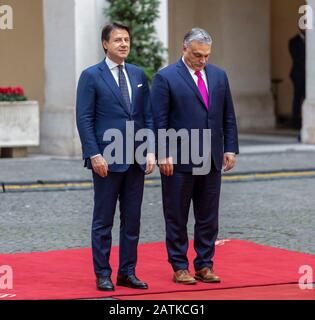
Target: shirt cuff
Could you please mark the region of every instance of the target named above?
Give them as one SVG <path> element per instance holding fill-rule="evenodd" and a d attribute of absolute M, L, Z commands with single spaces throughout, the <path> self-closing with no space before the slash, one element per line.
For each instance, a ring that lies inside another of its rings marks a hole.
<path fill-rule="evenodd" d="M 233 156 L 237 155 L 233 152 L 226 152 L 223 154 L 231 155 L 235 155 Z"/>
<path fill-rule="evenodd" d="M 90 159 L 96 158 L 97 156 L 101 156 L 101 154 L 97 154 L 92 156 L 91 155 Z"/>

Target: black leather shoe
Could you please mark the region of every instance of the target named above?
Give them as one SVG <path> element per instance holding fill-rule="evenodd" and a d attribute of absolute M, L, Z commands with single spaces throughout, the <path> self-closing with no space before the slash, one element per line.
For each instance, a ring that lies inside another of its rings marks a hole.
<path fill-rule="evenodd" d="M 96 281 L 97 289 L 103 291 L 114 291 L 114 286 L 111 280 L 110 276 L 106 276 L 108 277 L 97 277 Z"/>
<path fill-rule="evenodd" d="M 140 280 L 134 275 L 128 275 L 130 276 L 124 275 L 118 275 L 117 277 L 117 281 L 116 285 L 119 286 L 123 286 L 131 288 L 140 289 L 148 289 L 148 287 L 147 283 L 143 282 Z"/>

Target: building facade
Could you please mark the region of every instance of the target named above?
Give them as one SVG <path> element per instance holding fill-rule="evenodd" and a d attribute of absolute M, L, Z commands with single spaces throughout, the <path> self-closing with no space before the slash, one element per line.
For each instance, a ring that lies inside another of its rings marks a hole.
<path fill-rule="evenodd" d="M 167 63 L 173 63 L 180 58 L 183 35 L 192 27 L 197 26 L 207 29 L 214 39 L 211 62 L 227 70 L 235 103 L 238 124 L 241 131 L 252 130 L 262 130 L 275 128 L 277 120 L 290 118 L 293 90 L 289 75 L 292 62 L 288 50 L 288 40 L 298 32 L 298 22 L 302 15 L 298 11 L 301 6 L 306 4 L 315 9 L 315 0 L 237 0 L 161 0 L 160 9 L 160 17 L 156 24 L 157 34 L 168 49 Z M 6 0 L 5 3 L 13 8 L 13 30 L 0 30 L 0 86 L 23 86 L 29 99 L 39 101 L 41 113 L 41 132 L 40 153 L 70 156 L 80 155 L 81 149 L 75 122 L 75 102 L 77 82 L 82 70 L 104 58 L 100 37 L 102 27 L 106 22 L 103 12 L 106 8 L 106 0 Z M 309 29 L 306 38 L 307 73 L 306 77 L 307 91 L 303 109 L 302 143 L 315 144 L 315 29 Z"/>

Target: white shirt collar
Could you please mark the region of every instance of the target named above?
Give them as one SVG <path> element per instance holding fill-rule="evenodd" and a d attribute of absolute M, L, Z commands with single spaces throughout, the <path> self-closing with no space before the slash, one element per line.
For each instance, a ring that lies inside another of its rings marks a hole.
<path fill-rule="evenodd" d="M 189 72 L 193 75 L 195 75 L 195 73 L 196 71 L 190 68 L 186 63 L 183 56 L 182 55 L 182 60 L 184 64 L 187 68 Z M 205 76 L 205 70 L 203 69 L 200 71 L 203 76 Z"/>
<path fill-rule="evenodd" d="M 111 70 L 118 66 L 119 64 L 116 63 L 111 60 L 111 59 L 107 57 L 106 56 L 105 61 L 107 64 L 110 70 Z M 125 62 L 124 62 L 120 65 L 123 65 L 125 69 Z"/>

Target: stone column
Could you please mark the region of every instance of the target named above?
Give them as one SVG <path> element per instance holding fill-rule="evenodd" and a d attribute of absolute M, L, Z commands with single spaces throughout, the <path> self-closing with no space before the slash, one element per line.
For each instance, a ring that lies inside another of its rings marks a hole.
<path fill-rule="evenodd" d="M 302 117 L 303 121 L 302 134 L 302 142 L 309 144 L 315 144 L 315 43 L 314 16 L 313 18 L 313 29 L 306 30 L 306 97 L 305 101 L 303 105 Z M 313 8 L 313 16 L 315 13 L 315 0 L 308 0 L 308 4 Z"/>
<path fill-rule="evenodd" d="M 234 97 L 239 129 L 263 129 L 275 127 L 274 103 L 272 98 L 271 87 L 270 33 L 270 1 L 252 0 L 242 0 L 241 3 L 231 0 L 223 0 L 220 14 L 221 31 L 217 41 L 220 41 L 221 59 L 220 63 L 228 72 Z"/>
<path fill-rule="evenodd" d="M 43 0 L 45 63 L 45 106 L 41 116 L 41 152 L 47 154 L 70 156 L 81 155 L 81 147 L 76 127 L 75 116 L 75 108 L 76 88 L 78 79 L 83 69 L 90 65 L 96 64 L 100 59 L 101 54 L 100 27 L 100 9 L 101 2 L 98 0 Z"/>
<path fill-rule="evenodd" d="M 169 39 L 168 34 L 169 36 L 168 17 L 168 10 L 169 12 L 168 5 L 169 0 L 160 0 L 160 4 L 159 11 L 160 15 L 159 19 L 156 20 L 155 27 L 157 32 L 157 36 L 160 41 L 162 42 L 165 49 L 168 49 L 168 43 Z M 168 63 L 168 53 L 166 50 L 165 55 L 165 65 L 169 64 Z"/>

